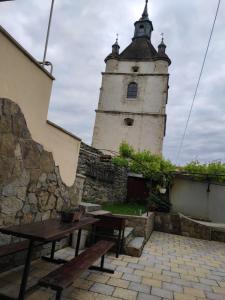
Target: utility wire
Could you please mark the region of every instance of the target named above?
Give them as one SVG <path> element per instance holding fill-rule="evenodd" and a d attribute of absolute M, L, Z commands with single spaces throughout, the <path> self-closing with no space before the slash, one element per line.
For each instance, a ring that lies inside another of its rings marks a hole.
<path fill-rule="evenodd" d="M 189 114 L 187 119 L 185 128 L 178 151 L 176 157 L 176 164 L 178 163 L 183 145 L 186 135 L 188 126 L 191 116 L 193 110 L 194 104 L 197 94 L 201 79 L 204 69 L 208 53 L 209 48 L 212 38 L 216 22 L 220 6 L 221 2 L 221 0 L 219 0 L 218 3 L 214 20 L 213 25 L 211 30 L 209 39 L 204 57 L 203 62 L 200 73 L 197 83 L 193 98 L 190 109 Z"/>

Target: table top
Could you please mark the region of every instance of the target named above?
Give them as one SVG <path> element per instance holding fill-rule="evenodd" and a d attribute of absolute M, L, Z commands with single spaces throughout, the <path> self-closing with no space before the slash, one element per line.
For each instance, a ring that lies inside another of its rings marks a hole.
<path fill-rule="evenodd" d="M 51 219 L 40 222 L 11 226 L 3 228 L 0 228 L 0 232 L 6 234 L 15 236 L 36 241 L 51 241 L 64 236 L 67 234 L 71 233 L 76 230 L 80 229 L 87 225 L 93 224 L 99 220 L 92 217 L 82 217 L 79 221 L 71 223 L 64 223 L 59 219 Z"/>

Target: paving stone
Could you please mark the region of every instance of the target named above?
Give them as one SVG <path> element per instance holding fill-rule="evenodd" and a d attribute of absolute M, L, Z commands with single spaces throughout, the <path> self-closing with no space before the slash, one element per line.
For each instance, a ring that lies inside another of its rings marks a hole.
<path fill-rule="evenodd" d="M 161 300 L 162 298 L 157 296 L 149 295 L 141 293 L 138 293 L 138 295 L 137 300 Z"/>
<path fill-rule="evenodd" d="M 122 276 L 122 280 L 123 279 L 133 282 L 140 283 L 142 278 L 141 277 L 141 276 L 130 274 L 125 274 Z"/>
<path fill-rule="evenodd" d="M 86 278 L 89 280 L 93 282 L 102 283 L 106 283 L 109 279 L 110 277 L 105 275 L 97 274 L 93 273 L 91 274 Z"/>
<path fill-rule="evenodd" d="M 94 282 L 89 280 L 81 279 L 77 279 L 73 284 L 74 287 L 87 290 L 94 284 Z"/>
<path fill-rule="evenodd" d="M 143 277 L 142 282 L 144 284 L 154 287 L 160 288 L 162 285 L 162 281 L 149 278 Z"/>
<path fill-rule="evenodd" d="M 196 300 L 196 297 L 194 296 L 188 295 L 177 293 L 175 293 L 174 296 L 174 300 Z"/>
<path fill-rule="evenodd" d="M 125 289 L 120 288 L 116 288 L 114 293 L 113 294 L 114 297 L 116 297 L 128 300 L 136 300 L 137 296 L 137 292 Z"/>
<path fill-rule="evenodd" d="M 135 263 L 128 263 L 128 267 L 134 269 L 143 270 L 146 268 L 144 267 L 146 266 Z"/>
<path fill-rule="evenodd" d="M 211 279 L 212 280 L 204 278 L 199 278 L 200 283 L 201 283 L 212 286 L 218 286 L 217 282 L 216 281 Z"/>
<path fill-rule="evenodd" d="M 110 278 L 108 282 L 107 283 L 107 284 L 112 285 L 116 287 L 127 288 L 129 284 L 129 281 L 121 279 L 114 278 Z"/>
<path fill-rule="evenodd" d="M 193 282 L 187 281 L 183 279 L 176 278 L 172 278 L 172 283 L 174 283 L 180 285 L 184 287 L 186 286 L 187 287 L 191 287 L 193 286 Z"/>
<path fill-rule="evenodd" d="M 131 282 L 129 285 L 128 289 L 134 290 L 135 291 L 144 293 L 149 294 L 150 294 L 151 287 L 148 285 L 141 284 L 139 283 Z"/>
<path fill-rule="evenodd" d="M 224 300 L 225 298 L 223 297 L 225 296 L 220 294 L 210 293 L 206 292 L 207 299 L 214 300 Z"/>
<path fill-rule="evenodd" d="M 185 287 L 184 290 L 184 294 L 186 294 L 197 297 L 202 298 L 200 297 L 204 298 L 205 296 L 205 295 L 204 291 L 200 289 L 192 288 Z"/>
<path fill-rule="evenodd" d="M 173 299 L 173 293 L 171 291 L 167 291 L 163 289 L 154 287 L 152 287 L 151 294 L 155 296 L 167 298 L 165 299 Z"/>
<path fill-rule="evenodd" d="M 220 294 L 224 294 L 225 295 L 225 287 L 213 287 L 214 292 Z M 225 296 L 223 297 L 225 298 Z"/>
<path fill-rule="evenodd" d="M 179 293 L 183 293 L 183 287 L 179 285 L 170 283 L 163 282 L 163 289 L 170 291 L 173 291 Z"/>
<path fill-rule="evenodd" d="M 116 268 L 117 273 L 118 272 L 127 273 L 128 274 L 132 274 L 134 270 L 131 268 L 119 266 Z"/>
<path fill-rule="evenodd" d="M 167 271 L 163 271 L 163 275 L 172 276 L 170 277 L 180 278 L 180 274 L 176 272 Z"/>
<path fill-rule="evenodd" d="M 111 296 L 113 293 L 115 289 L 115 287 L 108 285 L 99 283 L 95 283 L 91 288 L 90 291 L 103 294 L 106 295 L 107 295 Z"/>

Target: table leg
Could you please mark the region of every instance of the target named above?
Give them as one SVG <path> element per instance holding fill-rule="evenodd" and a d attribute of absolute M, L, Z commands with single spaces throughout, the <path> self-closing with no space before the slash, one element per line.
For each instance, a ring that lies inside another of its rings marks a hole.
<path fill-rule="evenodd" d="M 53 261 L 54 257 L 55 249 L 56 245 L 56 241 L 54 241 L 52 242 L 51 255 L 50 257 Z"/>
<path fill-rule="evenodd" d="M 20 287 L 19 297 L 18 300 L 24 300 L 25 298 L 26 288 L 29 275 L 30 270 L 30 266 L 31 262 L 32 254 L 34 243 L 32 240 L 29 243 L 29 245 L 26 260 L 24 268 L 23 275 Z"/>
<path fill-rule="evenodd" d="M 76 258 L 79 254 L 79 252 L 80 242 L 82 229 L 79 229 L 78 232 L 77 240 L 76 247 L 75 256 Z"/>

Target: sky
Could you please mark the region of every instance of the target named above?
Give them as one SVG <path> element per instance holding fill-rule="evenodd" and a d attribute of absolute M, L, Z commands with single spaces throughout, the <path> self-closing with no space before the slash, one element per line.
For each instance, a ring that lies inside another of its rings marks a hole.
<path fill-rule="evenodd" d="M 78 0 L 55 0 L 55 5 L 47 58 L 54 66 L 53 74 L 56 79 L 54 83 L 48 119 L 77 135 L 86 143 L 91 143 L 93 129 L 101 82 L 101 73 L 105 68 L 104 58 L 111 52 L 111 46 L 115 40 L 117 32 L 119 36 L 119 42 L 122 51 L 130 43 L 134 30 L 133 23 L 140 18 L 144 7 L 144 0 Z M 194 92 L 196 86 L 218 1 L 214 0 L 149 0 L 149 16 L 153 23 L 154 29 L 152 40 L 153 45 L 157 48 L 163 31 L 167 48 L 167 53 L 173 62 L 169 70 L 170 78 L 169 101 L 167 107 L 167 129 L 163 152 L 165 157 L 175 162 L 178 149 L 184 130 Z M 186 136 L 178 163 L 182 164 L 195 160 L 206 162 L 217 160 L 225 161 L 225 29 L 225 0 L 221 0 L 221 5 L 199 90 L 196 99 Z M 18 0 L 0 3 L 0 24 L 38 60 L 42 60 L 51 0 Z"/>

